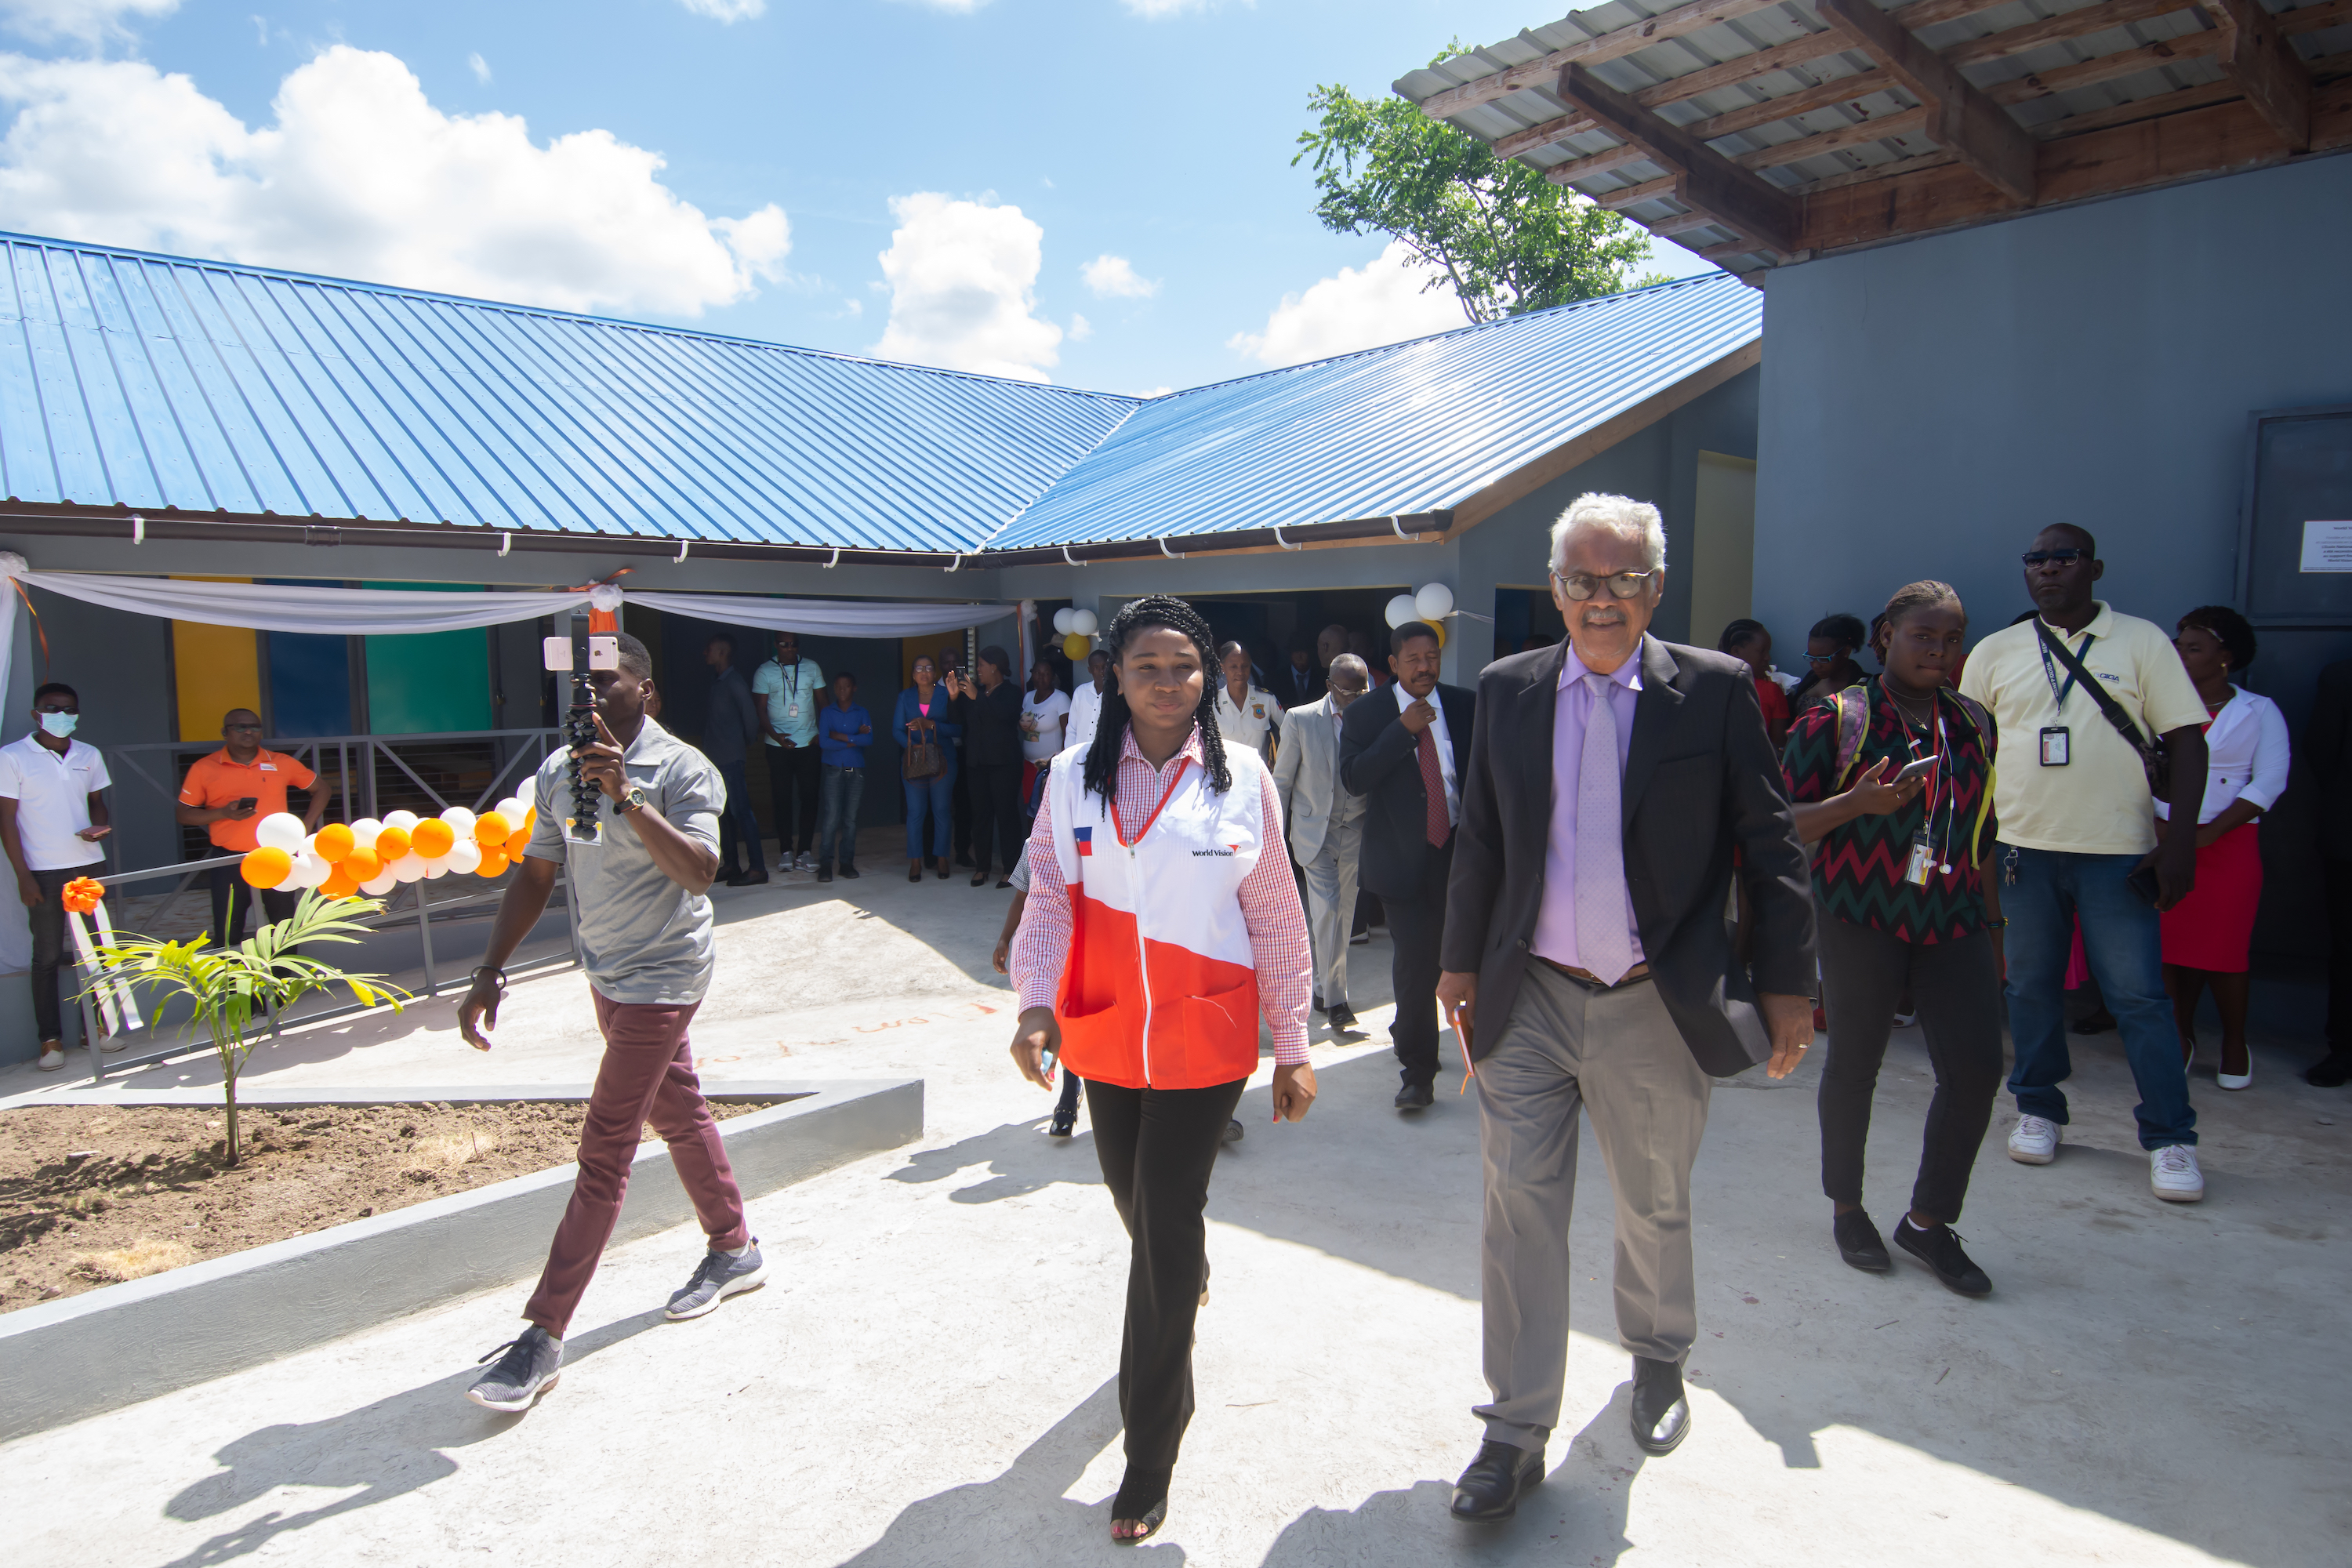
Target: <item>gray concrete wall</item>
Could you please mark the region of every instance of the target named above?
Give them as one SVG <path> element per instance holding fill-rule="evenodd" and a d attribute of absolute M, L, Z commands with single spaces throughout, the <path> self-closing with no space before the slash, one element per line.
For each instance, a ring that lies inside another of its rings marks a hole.
<path fill-rule="evenodd" d="M 2102 591 L 2118 608 L 2168 626 L 2190 606 L 2231 601 L 2250 412 L 2352 401 L 2352 312 L 2347 312 L 2345 258 L 2352 252 L 2352 158 L 2334 157 L 2171 188 L 1780 268 L 1769 279 L 1759 477 L 1756 611 L 1789 649 L 1822 615 L 1846 610 L 1868 619 L 1903 583 L 1935 576 L 1958 587 L 1980 637 L 2027 607 L 2017 556 L 2042 525 L 2069 520 L 2095 531 L 2108 569 Z M 2266 629 L 2250 685 L 2281 700 L 2299 731 L 2319 665 L 2352 654 L 2352 628 Z M 2273 857 L 2308 833 L 2300 802 L 2284 804 L 2264 832 L 2274 885 L 2266 926 L 2283 907 L 2315 908 L 2304 868 Z"/>

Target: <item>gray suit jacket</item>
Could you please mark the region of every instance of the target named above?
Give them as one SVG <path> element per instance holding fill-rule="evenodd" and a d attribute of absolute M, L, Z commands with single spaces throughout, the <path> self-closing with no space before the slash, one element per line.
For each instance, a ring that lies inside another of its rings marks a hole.
<path fill-rule="evenodd" d="M 1319 700 L 1285 710 L 1280 725 L 1274 776 L 1287 827 L 1287 837 L 1294 858 L 1304 865 L 1320 855 L 1328 828 L 1360 823 L 1366 810 L 1365 798 L 1349 794 L 1341 785 L 1339 774 L 1339 745 L 1328 695 Z"/>
<path fill-rule="evenodd" d="M 1624 871 L 1651 980 L 1699 1065 L 1714 1076 L 1730 1076 L 1769 1057 L 1769 1037 L 1755 1001 L 1756 993 L 1808 995 L 1814 973 L 1814 912 L 1807 856 L 1798 838 L 1781 771 L 1765 730 L 1751 672 L 1741 659 L 1643 637 L 1642 679 L 1622 791 Z M 1553 777 L 1553 725 L 1565 644 L 1503 658 L 1483 670 L 1452 869 L 1441 961 L 1444 971 L 1478 973 L 1473 1056 L 1500 1037 L 1524 973 L 1543 895 Z M 1749 962 L 1740 964 L 1724 918 L 1736 849 L 1756 929 Z"/>

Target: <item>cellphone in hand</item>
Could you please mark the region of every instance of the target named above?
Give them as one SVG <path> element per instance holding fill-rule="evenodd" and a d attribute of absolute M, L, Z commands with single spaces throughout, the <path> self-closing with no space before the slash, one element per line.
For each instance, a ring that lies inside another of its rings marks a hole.
<path fill-rule="evenodd" d="M 257 797 L 242 797 L 236 803 L 237 809 L 246 812 L 253 811 L 258 805 Z"/>
<path fill-rule="evenodd" d="M 1904 767 L 1887 783 L 1894 785 L 1923 780 L 1940 760 L 1939 755 L 1932 754 L 1915 761 Z"/>

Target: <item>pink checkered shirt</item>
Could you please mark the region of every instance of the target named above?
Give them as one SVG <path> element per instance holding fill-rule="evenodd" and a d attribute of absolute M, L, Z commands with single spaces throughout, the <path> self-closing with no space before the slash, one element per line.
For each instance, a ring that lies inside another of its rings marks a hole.
<path fill-rule="evenodd" d="M 1271 1033 L 1275 1060 L 1285 1065 L 1308 1061 L 1306 1019 L 1312 981 L 1308 930 L 1287 862 L 1279 800 L 1270 774 L 1261 769 L 1261 858 L 1239 888 L 1239 901 L 1251 942 L 1263 1016 Z M 1073 910 L 1054 844 L 1051 795 L 1034 822 L 1027 856 L 1031 883 L 1024 912 L 1010 950 L 1008 965 L 1023 1009 L 1054 1007 L 1070 947 Z M 1130 731 L 1123 735 L 1115 796 L 1122 823 L 1141 823 L 1150 818 L 1185 759 L 1203 766 L 1202 748 L 1197 729 L 1164 769 L 1155 769 L 1140 752 Z"/>

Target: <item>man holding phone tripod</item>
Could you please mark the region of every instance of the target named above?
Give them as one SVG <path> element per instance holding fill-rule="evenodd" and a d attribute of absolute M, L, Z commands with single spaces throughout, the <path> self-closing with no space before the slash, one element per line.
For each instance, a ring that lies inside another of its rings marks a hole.
<path fill-rule="evenodd" d="M 257 712 L 241 707 L 226 713 L 222 725 L 223 747 L 192 763 L 176 801 L 174 818 L 183 826 L 205 826 L 215 855 L 244 855 L 257 847 L 257 828 L 261 818 L 288 811 L 289 787 L 312 791 L 303 819 L 306 832 L 316 831 L 334 798 L 333 787 L 316 788 L 317 774 L 294 757 L 263 748 L 264 723 Z M 235 946 L 243 941 L 255 891 L 243 881 L 236 864 L 215 866 L 210 872 L 213 941 L 223 946 Z M 299 892 L 260 891 L 266 924 L 290 918 L 299 904 Z"/>

